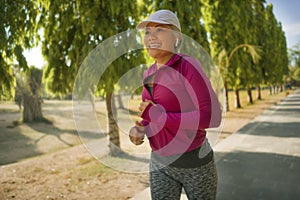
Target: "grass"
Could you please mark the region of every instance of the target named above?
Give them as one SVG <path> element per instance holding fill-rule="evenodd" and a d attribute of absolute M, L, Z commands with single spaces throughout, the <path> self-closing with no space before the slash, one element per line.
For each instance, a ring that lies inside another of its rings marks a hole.
<path fill-rule="evenodd" d="M 72 101 L 46 101 L 42 108 L 46 118 L 51 120 L 47 123 L 22 123 L 17 119 L 20 117 L 20 113 L 16 105 L 11 102 L 0 102 L 0 112 L 1 116 L 0 121 L 0 164 L 5 164 L 18 161 L 27 158 L 53 152 L 73 146 L 77 145 L 81 143 L 76 132 L 76 128 L 72 119 Z M 253 91 L 254 104 L 250 106 L 248 102 L 247 91 L 240 91 L 240 98 L 242 109 L 235 109 L 234 104 L 235 99 L 233 90 L 229 92 L 229 107 L 231 112 L 239 111 L 234 115 L 240 117 L 253 111 L 257 107 L 265 108 L 264 107 L 263 103 L 276 96 L 285 96 L 288 92 L 283 92 L 278 95 L 270 95 L 268 89 L 261 91 L 263 101 L 258 101 L 256 97 L 256 91 Z M 140 120 L 138 113 L 138 107 L 141 100 L 141 96 L 136 96 L 125 105 L 130 110 L 129 114 L 123 110 L 118 110 L 120 121 L 125 117 L 130 117 L 133 123 Z M 97 102 L 97 116 L 100 127 L 104 130 L 101 131 L 107 132 L 107 118 L 105 102 Z M 80 163 L 86 163 L 91 162 L 88 160 L 81 160 Z"/>
<path fill-rule="evenodd" d="M 34 159 L 29 162 L 20 163 L 20 165 L 11 165 L 3 168 L 2 181 L 3 185 L 0 186 L 0 199 L 4 198 L 4 189 L 8 196 L 18 199 L 33 199 L 33 197 L 41 199 L 61 199 L 65 197 L 69 199 L 82 199 L 82 197 L 93 199 L 128 199 L 131 195 L 148 186 L 148 177 L 136 174 L 132 175 L 117 172 L 112 168 L 106 166 L 76 147 L 77 150 L 65 151 L 58 154 L 51 155 L 42 159 Z M 19 115 L 11 115 L 12 113 L 3 113 L 0 129 L 0 151 L 6 156 L 13 155 L 11 156 L 20 155 L 13 162 L 18 162 L 22 157 L 21 153 L 32 153 L 24 156 L 39 156 L 45 153 L 53 152 L 53 148 L 62 141 L 57 140 L 58 136 L 62 139 L 69 142 L 78 136 L 75 134 L 67 134 L 74 129 L 70 109 L 70 102 L 63 102 L 63 106 L 59 102 L 47 102 L 45 116 L 54 118 L 54 125 L 42 123 L 32 124 L 23 124 L 7 130 L 6 125 L 17 119 Z M 229 93 L 230 108 L 232 112 L 227 113 L 226 117 L 234 114 L 233 118 L 227 120 L 238 121 L 244 115 L 248 117 L 250 112 L 254 112 L 257 108 L 264 109 L 266 104 L 274 104 L 279 97 L 284 99 L 285 92 L 275 95 L 269 95 L 269 90 L 263 90 L 262 94 L 263 102 L 256 99 L 256 91 L 253 91 L 253 98 L 255 101 L 253 105 L 249 105 L 246 91 L 241 91 L 240 94 L 242 109 L 234 109 L 234 92 Z M 98 102 L 97 118 L 104 127 L 107 123 L 104 102 Z M 137 113 L 137 109 L 140 102 L 140 97 L 136 97 L 130 103 L 128 107 L 133 111 L 130 113 L 136 117 Z M 122 159 L 115 158 L 112 162 L 121 162 L 126 167 L 126 162 L 122 162 Z M 234 132 L 232 127 L 237 125 L 228 123 L 230 128 L 228 134 Z M 23 145 L 28 145 L 28 148 L 20 148 Z M 112 198 L 106 198 L 113 196 L 109 193 L 117 194 Z M 123 191 L 131 191 L 131 194 Z M 41 148 L 45 148 L 41 153 Z M 13 104 L 11 107 L 16 109 Z M 46 148 L 48 145 L 51 149 Z M 15 187 L 19 185 L 23 187 Z M 122 110 L 122 115 L 125 115 Z M 58 110 L 57 105 L 60 107 Z"/>
<path fill-rule="evenodd" d="M 103 176 L 110 177 L 108 176 L 114 172 L 114 170 L 96 161 L 94 161 L 87 165 L 85 165 L 75 171 L 74 176 L 78 175 L 80 177 L 88 177 L 99 176 Z"/>
<path fill-rule="evenodd" d="M 72 169 L 74 170 L 69 171 L 69 173 L 71 172 L 70 176 L 72 184 L 74 184 L 80 187 L 83 187 L 78 183 L 82 182 L 85 182 L 89 180 L 91 180 L 95 177 L 101 181 L 103 182 L 107 182 L 110 177 L 114 172 L 114 170 L 102 164 L 95 160 L 89 160 L 91 161 L 87 163 L 83 163 Z"/>
<path fill-rule="evenodd" d="M 242 108 L 249 105 L 250 104 L 248 100 L 248 95 L 246 90 L 241 90 L 239 93 L 240 97 L 240 101 Z M 228 95 L 229 101 L 229 110 L 235 110 L 235 95 L 234 91 L 230 91 Z M 269 91 L 268 89 L 263 89 L 265 90 L 261 90 L 261 95 L 263 101 L 266 97 L 270 96 Z M 258 101 L 260 101 L 257 98 L 257 90 L 253 90 L 252 92 L 252 96 L 254 103 L 254 104 Z"/>

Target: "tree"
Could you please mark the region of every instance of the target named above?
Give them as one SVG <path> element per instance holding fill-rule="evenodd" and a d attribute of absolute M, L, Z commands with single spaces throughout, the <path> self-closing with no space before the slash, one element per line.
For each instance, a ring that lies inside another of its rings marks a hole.
<path fill-rule="evenodd" d="M 66 94 L 71 93 L 73 88 L 75 78 L 79 68 L 90 51 L 106 39 L 111 36 L 135 27 L 135 24 L 138 20 L 138 8 L 136 2 L 126 1 L 115 1 L 103 0 L 85 1 L 72 0 L 63 2 L 57 1 L 41 1 L 43 12 L 41 18 L 41 24 L 44 29 L 43 54 L 48 62 L 46 67 L 44 76 L 48 81 L 48 88 L 52 91 L 57 93 Z M 132 67 L 137 63 L 143 63 L 143 57 L 138 53 L 132 53 L 130 56 L 126 55 L 115 61 L 109 66 L 103 75 L 97 86 L 87 86 L 86 90 L 90 90 L 94 92 L 100 93 L 105 96 L 107 108 L 109 129 L 108 132 L 110 143 L 111 155 L 118 154 L 117 150 L 120 146 L 119 133 L 117 124 L 114 118 L 115 114 L 116 116 L 114 98 L 112 98 L 115 84 L 120 76 Z M 115 52 L 107 52 L 106 53 L 112 54 Z M 118 42 L 118 37 L 115 41 Z"/>
<path fill-rule="evenodd" d="M 251 3 L 251 9 L 252 7 L 251 13 L 251 17 L 249 23 L 249 27 L 248 27 L 250 34 L 249 43 L 260 47 L 261 51 L 258 53 L 260 53 L 260 57 L 263 57 L 264 52 L 262 50 L 262 46 L 265 39 L 264 37 L 265 33 L 264 26 L 265 28 L 265 0 L 252 0 Z M 261 90 L 260 86 L 263 82 L 263 77 L 261 72 L 261 68 L 260 61 L 256 62 L 257 63 L 251 62 L 251 63 L 248 67 L 247 76 L 245 77 L 246 79 L 246 87 L 248 95 L 248 99 L 250 104 L 254 103 L 252 95 L 252 88 L 256 87 L 257 89 L 257 99 L 261 100 Z"/>
<path fill-rule="evenodd" d="M 15 74 L 17 84 L 16 93 L 18 93 L 18 97 L 17 98 L 23 102 L 23 121 L 26 122 L 41 121 L 45 121 L 44 117 L 43 117 L 41 104 L 42 102 L 40 94 L 41 93 L 42 81 L 42 75 L 43 71 L 40 69 L 36 68 L 32 65 L 29 69 L 24 72 L 18 70 Z"/>
<path fill-rule="evenodd" d="M 264 43 L 267 38 L 265 38 L 265 28 L 266 24 L 265 15 L 265 7 L 266 1 L 264 0 L 253 0 L 253 26 L 251 30 L 252 34 L 252 35 L 256 36 L 251 39 L 253 39 L 253 43 L 263 48 Z M 254 64 L 254 68 L 255 70 L 254 75 L 255 75 L 254 79 L 256 80 L 255 85 L 257 89 L 257 99 L 260 100 L 262 99 L 261 93 L 261 89 L 260 85 L 264 82 L 263 77 L 261 61 L 263 59 L 260 59 L 257 64 Z M 263 57 L 266 52 L 262 51 L 261 52 L 261 57 Z"/>
<path fill-rule="evenodd" d="M 278 64 L 280 77 L 279 75 L 278 80 L 278 82 L 281 86 L 281 90 L 282 92 L 283 88 L 282 86 L 284 82 L 284 77 L 287 76 L 288 76 L 289 70 L 289 61 L 288 54 L 287 43 L 284 31 L 283 31 L 281 23 L 279 23 L 278 27 L 277 27 L 279 35 L 279 37 L 278 44 L 279 42 L 278 49 L 278 56 L 279 54 L 281 59 L 280 59 Z"/>
<path fill-rule="evenodd" d="M 265 31 L 265 41 L 262 46 L 265 53 L 261 63 L 262 67 L 262 71 L 265 83 L 270 85 L 270 93 L 274 92 L 276 92 L 274 87 L 278 84 L 282 84 L 283 78 L 288 72 L 288 56 L 286 44 L 286 39 L 280 23 L 278 23 L 273 13 L 273 8 L 272 4 L 268 4 L 266 8 L 265 17 L 266 24 Z"/>
<path fill-rule="evenodd" d="M 290 65 L 295 67 L 300 68 L 300 40 L 297 44 L 290 49 L 289 50 L 289 54 L 290 60 L 289 58 L 290 64 Z"/>
<path fill-rule="evenodd" d="M 293 47 L 294 48 L 289 49 L 290 65 L 290 72 L 289 79 L 288 81 L 293 85 L 299 85 L 300 79 L 300 42 Z"/>
<path fill-rule="evenodd" d="M 252 65 L 251 57 L 247 54 L 247 49 L 239 48 L 239 52 L 234 50 L 241 44 L 256 45 L 251 43 L 251 34 L 249 28 L 253 14 L 252 13 L 252 5 L 250 1 L 236 1 L 238 0 L 230 1 L 220 0 L 216 1 L 208 0 L 201 0 L 205 6 L 202 9 L 206 29 L 210 36 L 211 44 L 211 54 L 220 69 L 220 71 L 224 81 L 224 85 L 226 92 L 230 88 L 234 89 L 236 96 L 236 106 L 237 108 L 241 107 L 239 97 L 239 87 L 246 87 L 253 74 L 251 69 Z M 224 62 L 217 63 L 221 58 L 218 56 L 230 58 L 230 65 L 224 65 Z M 230 52 L 235 52 L 232 56 L 230 56 Z M 229 106 L 227 104 L 227 110 L 229 110 Z M 228 55 L 221 55 L 225 53 Z"/>
<path fill-rule="evenodd" d="M 35 1 L 25 0 L 19 0 L 13 1 L 1 0 L 0 7 L 0 73 L 1 77 L 0 82 L 0 96 L 4 95 L 4 94 L 12 96 L 15 82 L 15 78 L 13 75 L 14 71 L 12 66 L 16 66 L 21 71 L 25 71 L 27 74 L 32 72 L 26 72 L 29 69 L 26 60 L 23 54 L 24 50 L 35 46 L 40 39 L 37 33 L 37 25 L 36 23 L 38 19 L 39 9 Z M 38 99 L 31 99 L 37 96 L 29 96 L 33 93 L 23 93 L 25 98 L 23 98 L 24 107 L 23 118 L 24 121 L 31 121 L 27 116 L 34 115 L 33 120 L 42 118 L 41 108 L 39 103 L 34 105 L 30 104 Z"/>
<path fill-rule="evenodd" d="M 224 80 L 225 89 L 233 88 L 236 95 L 236 107 L 241 107 L 239 100 L 239 88 L 245 88 L 248 90 L 249 102 L 253 102 L 251 91 L 252 87 L 257 86 L 262 83 L 274 84 L 282 82 L 283 76 L 285 75 L 284 70 L 287 70 L 287 65 L 285 37 L 280 25 L 274 16 L 271 3 L 265 8 L 265 0 L 240 1 L 236 0 L 232 1 L 220 0 L 216 1 L 210 0 L 201 0 L 205 6 L 202 8 L 204 19 L 205 27 L 209 34 L 211 42 L 211 54 L 215 59 L 218 62 L 218 56 L 224 49 L 228 58 L 230 52 L 240 44 L 248 44 L 262 47 L 261 62 L 255 64 L 246 49 L 241 49 L 231 58 L 230 65 L 224 68 L 224 63 L 218 63 L 219 67 Z"/>
<path fill-rule="evenodd" d="M 240 49 L 247 48 L 250 55 L 253 61 L 253 63 L 257 63 L 260 59 L 261 58 L 259 54 L 260 54 L 261 50 L 259 47 L 247 44 L 241 44 L 236 47 L 229 53 L 229 57 L 227 57 L 227 53 L 225 49 L 218 55 L 218 61 L 219 67 L 223 70 L 222 73 L 225 74 L 224 70 L 225 70 L 230 66 L 230 62 L 234 54 Z M 227 106 L 226 104 L 227 110 L 227 111 L 229 110 L 228 97 L 228 92 L 226 89 L 226 95 L 225 93 L 226 100 Z"/>
<path fill-rule="evenodd" d="M 298 82 L 300 82 L 300 68 L 298 68 L 294 71 L 293 75 L 293 79 Z"/>

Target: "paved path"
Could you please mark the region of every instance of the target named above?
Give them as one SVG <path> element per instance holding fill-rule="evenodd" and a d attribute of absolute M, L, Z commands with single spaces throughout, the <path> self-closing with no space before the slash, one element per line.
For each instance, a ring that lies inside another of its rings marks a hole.
<path fill-rule="evenodd" d="M 218 144 L 214 149 L 215 150 L 219 179 L 217 200 L 253 200 L 271 200 L 275 199 L 284 200 L 296 200 L 300 199 L 300 90 L 298 90 L 273 107 L 272 107 L 256 118 L 250 123 Z M 132 199 L 150 200 L 149 187 L 137 195 Z M 182 195 L 182 200 L 186 199 L 186 195 Z"/>
<path fill-rule="evenodd" d="M 219 176 L 218 200 L 226 200 L 241 199 L 246 200 L 250 199 L 257 200 L 261 199 L 296 200 L 300 200 L 300 89 L 275 106 L 265 112 L 250 123 L 222 142 L 215 149 L 217 156 L 217 165 Z"/>

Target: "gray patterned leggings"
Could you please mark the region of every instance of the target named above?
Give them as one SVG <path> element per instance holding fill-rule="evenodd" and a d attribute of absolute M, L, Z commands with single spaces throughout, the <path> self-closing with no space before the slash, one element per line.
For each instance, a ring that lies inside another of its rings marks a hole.
<path fill-rule="evenodd" d="M 207 164 L 196 168 L 179 168 L 168 166 L 161 168 L 159 164 L 151 160 L 150 165 L 150 184 L 152 200 L 179 200 L 182 192 L 183 187 L 189 200 L 212 200 L 216 199 L 217 183 L 217 175 L 216 166 L 213 160 Z"/>

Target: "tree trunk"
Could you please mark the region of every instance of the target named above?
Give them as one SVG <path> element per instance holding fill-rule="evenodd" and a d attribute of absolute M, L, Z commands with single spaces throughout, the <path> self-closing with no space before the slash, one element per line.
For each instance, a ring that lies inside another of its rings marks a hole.
<path fill-rule="evenodd" d="M 251 87 L 248 87 L 247 90 L 248 98 L 248 102 L 251 104 L 253 104 L 252 91 Z"/>
<path fill-rule="evenodd" d="M 237 108 L 241 108 L 241 106 L 239 94 L 239 89 L 235 89 L 235 107 Z"/>
<path fill-rule="evenodd" d="M 257 98 L 258 100 L 262 100 L 261 93 L 261 89 L 260 85 L 257 85 Z"/>
<path fill-rule="evenodd" d="M 284 84 L 280 84 L 279 88 L 279 92 L 283 92 L 284 89 L 282 88 L 284 88 L 283 85 Z"/>
<path fill-rule="evenodd" d="M 273 85 L 273 94 L 277 94 L 277 86 L 275 85 Z"/>
<path fill-rule="evenodd" d="M 112 92 L 108 92 L 106 95 L 106 102 L 108 117 L 109 129 L 108 133 L 109 137 L 109 144 L 110 154 L 113 156 L 117 156 L 120 152 L 120 144 L 119 131 L 117 123 L 115 120 L 115 119 L 117 116 L 116 108 L 115 103 L 115 99 L 114 101 Z"/>
<path fill-rule="evenodd" d="M 269 94 L 272 95 L 272 85 L 270 85 L 269 88 Z"/>
<path fill-rule="evenodd" d="M 226 80 L 224 84 L 225 94 L 226 102 L 226 106 L 225 110 L 226 112 L 230 110 L 229 106 L 229 102 L 228 87 Z"/>
<path fill-rule="evenodd" d="M 95 106 L 95 99 L 92 91 L 90 90 L 89 89 L 88 96 L 90 101 L 92 105 L 93 111 L 96 111 Z"/>
<path fill-rule="evenodd" d="M 117 96 L 118 101 L 119 109 L 124 109 L 124 105 L 122 99 L 120 92 Z"/>
<path fill-rule="evenodd" d="M 44 119 L 42 112 L 41 101 L 38 95 L 31 95 L 27 93 L 24 94 L 23 95 L 23 122 L 30 122 L 43 121 Z"/>

